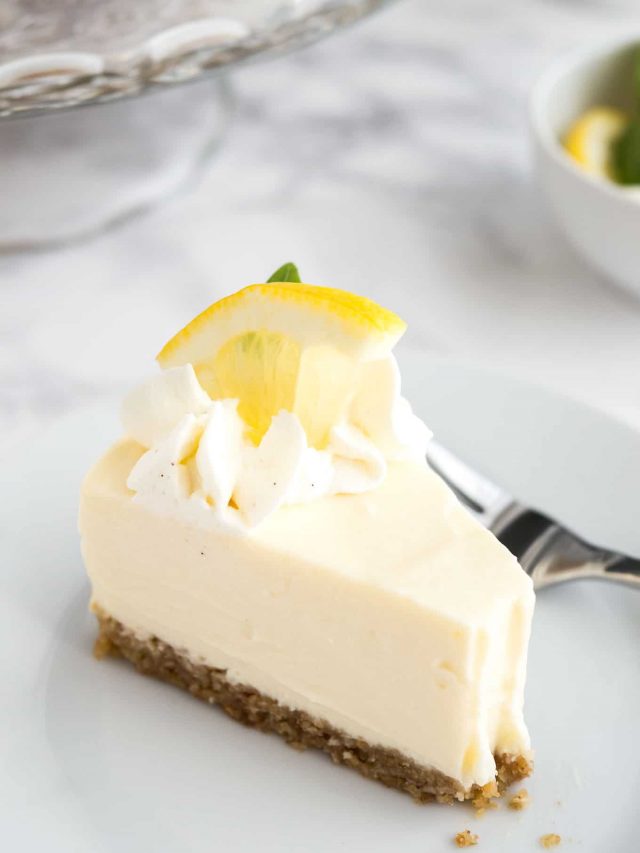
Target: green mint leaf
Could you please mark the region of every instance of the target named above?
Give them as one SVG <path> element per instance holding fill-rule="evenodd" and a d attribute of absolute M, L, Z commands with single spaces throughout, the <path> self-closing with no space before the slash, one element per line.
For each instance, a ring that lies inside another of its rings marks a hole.
<path fill-rule="evenodd" d="M 301 281 L 298 270 L 295 264 L 290 262 L 283 265 L 273 273 L 266 283 L 283 282 L 290 282 L 301 283 Z"/>
<path fill-rule="evenodd" d="M 611 160 L 614 175 L 617 182 L 624 185 L 640 184 L 640 119 L 634 118 L 629 123 L 620 136 L 612 143 Z"/>

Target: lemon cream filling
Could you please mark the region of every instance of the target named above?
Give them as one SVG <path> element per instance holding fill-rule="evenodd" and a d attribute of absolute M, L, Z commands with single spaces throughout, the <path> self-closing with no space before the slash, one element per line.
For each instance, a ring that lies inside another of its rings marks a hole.
<path fill-rule="evenodd" d="M 528 637 L 534 600 L 531 582 L 510 554 L 462 508 L 434 471 L 411 462 L 390 462 L 383 483 L 375 490 L 282 507 L 247 536 L 167 518 L 134 501 L 125 482 L 144 449 L 127 439 L 112 448 L 92 470 L 83 487 L 80 522 L 83 553 L 92 584 L 94 602 L 141 637 L 158 636 L 197 661 L 225 670 L 230 681 L 250 685 L 291 708 L 299 709 L 373 745 L 395 748 L 424 766 L 435 768 L 468 786 L 490 782 L 495 776 L 494 752 L 529 756 L 529 740 L 522 713 Z"/>

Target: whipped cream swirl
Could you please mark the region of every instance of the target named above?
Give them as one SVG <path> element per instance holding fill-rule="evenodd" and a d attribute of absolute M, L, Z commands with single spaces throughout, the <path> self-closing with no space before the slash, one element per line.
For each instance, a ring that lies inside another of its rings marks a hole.
<path fill-rule="evenodd" d="M 130 472 L 127 485 L 135 494 L 133 499 L 155 511 L 206 527 L 223 527 L 241 533 L 250 531 L 283 505 L 305 503 L 329 495 L 362 493 L 375 488 L 385 478 L 388 461 L 408 459 L 424 462 L 426 446 L 431 434 L 400 393 L 400 373 L 394 356 L 362 364 L 359 380 L 344 420 L 332 427 L 326 449 L 318 450 L 308 445 L 304 429 L 297 415 L 284 410 L 277 414 L 257 447 L 246 437 L 246 426 L 237 410 L 238 400 L 212 400 L 200 385 L 191 364 L 165 370 L 128 394 L 122 407 L 122 419 L 125 433 L 147 449 Z"/>

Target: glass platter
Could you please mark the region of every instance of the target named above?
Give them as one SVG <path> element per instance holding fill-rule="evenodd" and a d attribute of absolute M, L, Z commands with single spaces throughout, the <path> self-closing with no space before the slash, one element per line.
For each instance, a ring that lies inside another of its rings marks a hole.
<path fill-rule="evenodd" d="M 209 159 L 222 140 L 233 103 L 224 70 L 261 57 L 275 56 L 317 40 L 387 4 L 390 0 L 69 0 L 0 0 L 0 184 L 5 202 L 0 211 L 0 253 L 47 248 L 89 236 L 150 207 L 181 189 Z"/>
<path fill-rule="evenodd" d="M 0 117 L 33 114 L 43 110 L 93 103 L 134 95 L 142 91 L 191 80 L 265 54 L 273 54 L 308 44 L 384 5 L 389 0 L 135 0 L 0 0 Z"/>

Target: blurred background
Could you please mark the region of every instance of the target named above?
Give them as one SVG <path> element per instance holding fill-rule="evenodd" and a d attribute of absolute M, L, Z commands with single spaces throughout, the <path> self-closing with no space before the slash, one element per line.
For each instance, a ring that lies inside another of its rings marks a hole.
<path fill-rule="evenodd" d="M 305 281 L 352 289 L 381 301 L 410 321 L 404 349 L 448 353 L 469 362 L 513 373 L 584 400 L 640 428 L 640 299 L 597 275 L 567 246 L 546 210 L 533 174 L 526 104 L 535 79 L 557 55 L 607 34 L 625 33 L 638 24 L 637 5 L 630 0 L 556 1 L 449 0 L 445 3 L 401 0 L 303 50 L 230 70 L 221 86 L 207 82 L 177 88 L 141 130 L 126 128 L 110 146 L 136 139 L 144 161 L 144 146 L 162 142 L 176 150 L 190 143 L 174 133 L 186 107 L 206 118 L 211 145 L 199 153 L 200 166 L 166 182 L 167 198 L 144 214 L 66 245 L 25 247 L 0 254 L 0 438 L 6 450 L 66 413 L 106 396 L 116 395 L 153 370 L 153 356 L 172 333 L 213 300 L 249 282 L 265 280 L 283 261 L 295 261 Z M 24 195 L 12 164 L 0 190 L 3 221 L 47 205 L 46 193 Z M 49 117 L 11 119 L 11 123 L 33 122 L 33 149 L 22 151 L 21 170 L 38 180 L 38 155 L 48 146 Z M 74 156 L 71 163 L 55 160 L 62 170 L 81 166 Z M 153 114 L 152 95 L 138 102 Z M 93 158 L 82 167 L 91 174 Z"/>

